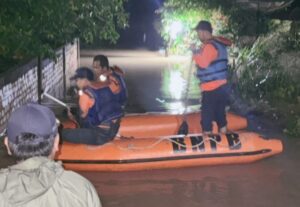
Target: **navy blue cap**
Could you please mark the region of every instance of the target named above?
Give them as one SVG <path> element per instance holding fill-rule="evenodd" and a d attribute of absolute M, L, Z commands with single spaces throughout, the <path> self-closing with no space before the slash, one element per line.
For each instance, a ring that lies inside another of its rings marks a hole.
<path fill-rule="evenodd" d="M 85 67 L 81 67 L 77 69 L 74 76 L 71 77 L 70 80 L 74 80 L 79 78 L 80 79 L 86 78 L 87 79 L 90 81 L 93 81 L 94 79 L 94 75 L 93 71 L 89 68 Z"/>
<path fill-rule="evenodd" d="M 208 21 L 202 20 L 200 21 L 199 22 L 195 28 L 195 30 L 205 30 L 210 32 L 211 34 L 213 30 L 212 27 L 211 23 Z"/>
<path fill-rule="evenodd" d="M 7 124 L 7 135 L 9 142 L 17 144 L 18 140 L 17 137 L 23 133 L 30 133 L 34 134 L 38 136 L 46 137 L 50 137 L 50 135 L 55 135 L 57 132 L 57 128 L 56 119 L 54 113 L 48 108 L 44 106 L 34 103 L 31 103 L 24 105 L 12 112 Z"/>

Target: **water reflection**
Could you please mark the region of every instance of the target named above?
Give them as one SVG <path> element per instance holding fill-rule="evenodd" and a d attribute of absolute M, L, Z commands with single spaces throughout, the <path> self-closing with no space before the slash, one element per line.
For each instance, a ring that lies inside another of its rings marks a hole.
<path fill-rule="evenodd" d="M 208 207 L 234 207 L 243 206 L 264 207 L 268 206 L 277 207 L 285 206 L 292 207 L 300 206 L 300 181 L 299 176 L 300 164 L 299 160 L 300 156 L 300 140 L 289 140 L 284 144 L 285 152 L 281 155 L 252 164 L 211 167 L 203 167 L 188 169 L 177 169 L 135 172 L 111 173 L 90 172 L 82 174 L 88 178 L 95 185 L 105 207 L 113 206 L 132 207 L 138 206 L 146 207 L 155 206 L 174 207 L 178 206 L 191 207 L 197 207 L 201 206 Z M 129 88 L 129 103 L 125 111 L 132 113 L 155 111 L 165 111 L 175 113 L 181 113 L 185 107 L 185 88 L 189 85 L 187 102 L 188 110 L 199 110 L 200 91 L 198 87 L 198 81 L 192 74 L 190 84 L 187 85 L 190 61 L 188 58 L 168 58 L 144 55 L 143 58 L 131 57 L 110 57 L 112 64 L 119 65 L 126 69 L 126 82 Z M 252 118 L 253 126 L 261 126 L 272 137 L 281 137 L 275 131 L 273 122 L 267 127 L 257 120 Z M 83 64 L 92 62 L 92 57 L 85 59 L 81 58 Z"/>
<path fill-rule="evenodd" d="M 165 103 L 164 105 L 166 109 L 172 113 L 176 114 L 180 114 L 184 113 L 186 109 L 185 110 L 185 106 L 183 102 L 179 101 L 177 102 L 173 102 Z"/>
<path fill-rule="evenodd" d="M 105 207 L 121 206 L 126 207 L 151 207 L 155 206 L 172 207 L 200 207 L 238 207 L 242 206 L 261 207 L 293 207 L 300 206 L 300 181 L 299 177 L 300 165 L 300 141 L 296 139 L 284 140 L 284 153 L 275 157 L 251 164 L 193 168 L 114 173 L 92 172 L 80 172 L 93 183 L 97 190 Z M 155 111 L 181 112 L 184 107 L 184 93 L 188 78 L 188 61 L 182 61 L 178 63 L 163 62 L 165 58 L 149 59 L 145 58 L 138 61 L 135 56 L 131 59 L 127 58 L 111 58 L 111 63 L 131 69 L 126 71 L 126 80 L 130 97 L 128 106 L 126 110 L 134 113 L 138 112 Z M 197 79 L 193 76 L 190 83 L 187 105 L 189 110 L 199 110 L 199 103 L 200 95 Z M 263 125 L 264 133 L 268 133 L 270 137 L 280 137 L 274 128 L 274 124 L 270 123 L 267 128 Z M 11 162 L 6 154 L 4 145 L 0 151 L 2 159 L 0 163 L 0 167 L 5 167 Z M 261 126 L 263 124 L 252 118 L 252 121 Z M 92 56 L 85 63 L 90 64 Z"/>
<path fill-rule="evenodd" d="M 166 111 L 173 113 L 183 113 L 192 111 L 199 110 L 200 104 L 199 105 L 200 94 L 198 86 L 198 81 L 193 74 L 192 74 L 194 70 L 188 67 L 191 67 L 190 63 L 184 62 L 186 63 L 174 64 L 169 64 L 168 67 L 161 71 L 162 81 L 161 86 L 162 100 L 164 100 L 160 102 Z"/>
<path fill-rule="evenodd" d="M 190 169 L 177 169 L 137 172 L 109 173 L 91 172 L 83 173 L 96 187 L 101 197 L 104 207 L 112 206 L 133 207 L 137 206 L 148 207 L 156 206 L 173 207 L 177 206 L 192 207 L 202 206 L 207 207 L 230 207 L 247 206 L 264 207 L 268 206 L 277 207 L 285 206 L 292 207 L 300 205 L 300 181 L 299 176 L 300 164 L 299 160 L 300 154 L 300 141 L 291 140 L 284 144 L 285 152 L 281 155 L 252 164 L 211 167 L 202 167 Z M 190 60 L 186 58 L 178 58 L 174 59 L 161 57 L 135 58 L 111 58 L 112 63 L 127 68 L 126 77 L 130 99 L 126 111 L 133 113 L 155 111 L 161 111 L 175 113 L 182 113 L 187 104 L 187 110 L 199 110 L 200 91 L 197 78 L 192 74 L 188 85 Z M 272 122 L 269 128 L 265 128 L 274 132 L 274 127 Z M 187 100 L 185 103 L 185 90 L 188 86 Z M 255 120 L 257 126 L 263 126 Z M 281 137 L 277 134 L 273 134 L 274 137 Z M 192 73 L 196 72 L 194 67 Z"/>
<path fill-rule="evenodd" d="M 170 94 L 171 98 L 176 98 L 174 99 L 180 100 L 182 97 L 186 84 L 186 80 L 183 78 L 181 73 L 177 70 L 166 70 L 164 71 L 169 71 L 169 73 L 165 73 L 165 74 L 163 77 L 167 80 L 169 75 L 169 81 L 166 81 L 165 83 L 168 87 L 166 88 L 168 88 L 167 92 Z"/>

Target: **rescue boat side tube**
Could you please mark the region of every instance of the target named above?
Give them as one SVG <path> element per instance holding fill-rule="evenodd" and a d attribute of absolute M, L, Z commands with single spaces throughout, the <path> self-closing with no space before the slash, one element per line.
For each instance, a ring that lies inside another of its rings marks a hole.
<path fill-rule="evenodd" d="M 156 169 L 201 166 L 214 165 L 250 163 L 282 152 L 283 148 L 281 140 L 270 139 L 268 140 L 262 138 L 258 134 L 250 132 L 240 132 L 238 133 L 229 133 L 225 135 L 220 135 L 204 136 L 200 135 L 194 136 L 189 136 L 182 138 L 155 138 L 123 140 L 117 139 L 102 146 L 91 146 L 66 143 L 62 145 L 57 159 L 62 161 L 66 168 L 75 170 L 94 171 L 124 171 L 137 170 Z"/>

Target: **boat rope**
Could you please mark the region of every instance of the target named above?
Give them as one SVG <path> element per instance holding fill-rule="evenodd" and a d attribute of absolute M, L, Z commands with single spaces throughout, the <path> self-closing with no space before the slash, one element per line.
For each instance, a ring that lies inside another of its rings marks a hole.
<path fill-rule="evenodd" d="M 195 133 L 191 134 L 186 134 L 188 135 L 180 134 L 172 135 L 160 136 L 156 138 L 181 138 L 188 137 L 203 136 L 203 133 Z M 133 136 L 125 136 L 117 134 L 116 137 L 117 137 L 121 139 L 141 139 L 139 138 L 147 139 L 154 138 L 152 137 L 144 137 L 136 138 Z"/>
<path fill-rule="evenodd" d="M 223 144 L 213 138 L 205 136 L 202 141 L 199 143 L 195 145 L 189 146 L 183 144 L 173 139 L 176 138 L 190 137 L 193 136 L 202 135 L 203 137 L 203 134 L 189 134 L 187 135 L 181 135 L 167 136 L 163 136 L 153 143 L 147 146 L 143 147 L 135 147 L 133 143 L 129 143 L 127 147 L 123 147 L 114 143 L 111 143 L 117 146 L 116 147 L 121 150 L 141 150 L 150 149 L 154 147 L 160 143 L 166 140 L 179 146 L 183 148 L 188 149 L 196 148 L 204 144 L 205 141 L 212 141 L 216 143 L 218 145 L 223 147 L 234 148 L 240 145 L 241 144 L 240 140 L 233 145 L 231 146 Z M 133 137 L 121 137 L 124 139 L 130 139 L 128 140 L 136 139 Z"/>

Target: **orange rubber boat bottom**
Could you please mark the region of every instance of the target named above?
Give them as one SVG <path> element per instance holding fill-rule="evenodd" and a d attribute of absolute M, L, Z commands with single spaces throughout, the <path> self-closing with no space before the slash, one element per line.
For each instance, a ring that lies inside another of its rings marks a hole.
<path fill-rule="evenodd" d="M 116 139 L 111 142 L 101 146 L 91 146 L 64 142 L 56 159 L 61 160 L 66 168 L 74 170 L 93 171 L 120 171 L 139 170 L 154 169 L 175 168 L 199 166 L 246 163 L 250 163 L 282 152 L 283 148 L 282 144 L 280 140 L 265 140 L 256 133 L 244 132 L 232 133 L 222 135 L 200 136 L 202 135 L 189 136 L 182 138 L 171 138 L 161 137 L 130 139 Z"/>

